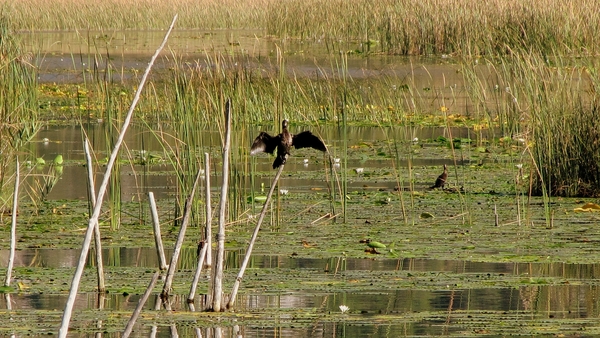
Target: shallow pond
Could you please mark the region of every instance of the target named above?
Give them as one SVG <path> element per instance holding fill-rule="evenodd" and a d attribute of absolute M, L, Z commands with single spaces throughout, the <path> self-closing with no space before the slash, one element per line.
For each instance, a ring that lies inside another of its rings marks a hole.
<path fill-rule="evenodd" d="M 202 312 L 207 280 L 206 271 L 191 309 L 185 300 L 196 263 L 196 244 L 201 232 L 196 223 L 188 231 L 170 300 L 172 311 L 160 310 L 160 281 L 139 320 L 133 335 L 159 337 L 355 337 L 472 336 L 592 336 L 600 334 L 598 294 L 600 219 L 593 213 L 577 213 L 573 211 L 586 200 L 553 198 L 548 204 L 552 214 L 546 214 L 542 198 L 527 196 L 526 176 L 515 165 L 524 163 L 525 146 L 517 140 L 507 139 L 505 144 L 483 142 L 498 136 L 494 130 L 475 133 L 468 128 L 408 127 L 348 127 L 347 152 L 339 129 L 331 125 L 310 127 L 325 140 L 333 157 L 347 160 L 332 170 L 347 175 L 346 213 L 340 216 L 340 200 L 331 202 L 325 177 L 329 171 L 325 157 L 310 150 L 294 150 L 279 184 L 280 190 L 267 223 L 262 229 L 234 311 L 219 314 Z M 89 121 L 80 125 L 46 125 L 28 149 L 26 185 L 33 192 L 50 166 L 35 165 L 36 157 L 51 162 L 58 154 L 64 157 L 63 171 L 42 202 L 22 205 L 19 211 L 18 246 L 13 289 L 5 289 L 0 301 L 1 335 L 54 335 L 60 322 L 88 216 L 82 134 L 88 135 L 97 160 L 96 177 L 101 178 L 106 150 L 106 121 Z M 120 174 L 122 224 L 115 230 L 101 223 L 108 294 L 96 294 L 94 260 L 89 258 L 71 326 L 71 336 L 119 336 L 158 264 L 154 248 L 146 197 L 150 190 L 158 197 L 165 247 L 172 248 L 179 228 L 173 225 L 177 176 L 164 148 L 145 127 L 134 125 L 126 137 Z M 28 49 L 41 52 L 38 56 L 40 82 L 79 83 L 97 66 L 109 64 L 118 71 L 114 79 L 135 77 L 144 66 L 164 32 L 88 32 L 84 35 L 65 32 L 21 33 Z M 256 32 L 221 31 L 217 32 L 180 31 L 169 41 L 171 51 L 185 62 L 211 68 L 212 53 L 226 51 L 239 60 L 251 60 L 260 69 L 271 68 L 279 50 L 286 55 L 286 71 L 299 76 L 323 76 L 333 69 L 330 49 L 319 41 L 304 44 L 258 37 Z M 450 56 L 434 60 L 355 55 L 348 58 L 347 71 L 353 78 L 391 77 L 408 80 L 423 90 L 423 98 L 437 111 L 450 98 L 455 110 L 468 109 L 462 77 Z M 272 157 L 265 155 L 249 158 L 247 149 L 234 148 L 235 160 L 249 165 L 238 176 L 255 178 L 236 185 L 243 210 L 240 217 L 227 226 L 226 291 L 234 280 L 261 205 L 251 198 L 270 185 Z M 215 197 L 220 185 L 220 137 L 217 131 L 200 131 L 201 148 L 215 157 L 210 176 Z M 263 128 L 248 126 L 235 136 L 234 144 L 248 144 Z M 447 190 L 429 190 L 445 163 L 450 167 Z M 1 228 L 0 266 L 7 266 L 8 226 Z M 388 247 L 375 253 L 366 251 L 363 242 L 367 238 L 384 242 Z M 167 70 L 174 55 L 165 52 L 156 72 Z M 461 146 L 452 149 L 439 138 L 461 138 Z M 140 158 L 152 154 L 155 163 L 141 163 Z M 361 49 L 356 45 L 339 46 L 339 51 Z M 5 224 L 11 218 L 0 213 Z M 340 304 L 350 308 L 342 314 Z"/>

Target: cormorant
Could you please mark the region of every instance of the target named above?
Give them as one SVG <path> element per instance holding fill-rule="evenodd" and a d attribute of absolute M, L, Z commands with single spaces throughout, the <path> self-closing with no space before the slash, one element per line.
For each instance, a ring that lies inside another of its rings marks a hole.
<path fill-rule="evenodd" d="M 277 168 L 285 163 L 291 147 L 295 147 L 296 149 L 310 147 L 322 151 L 327 151 L 326 147 L 319 137 L 316 136 L 309 131 L 304 131 L 295 135 L 291 134 L 288 130 L 288 120 L 282 120 L 282 132 L 276 136 L 272 136 L 263 131 L 257 136 L 252 145 L 250 154 L 254 155 L 260 152 L 273 153 L 276 148 L 277 150 L 277 156 L 273 164 L 273 169 Z"/>

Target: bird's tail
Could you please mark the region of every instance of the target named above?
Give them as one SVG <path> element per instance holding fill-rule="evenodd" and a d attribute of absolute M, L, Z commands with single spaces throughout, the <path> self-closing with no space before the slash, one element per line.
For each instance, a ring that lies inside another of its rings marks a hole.
<path fill-rule="evenodd" d="M 285 164 L 286 160 L 285 156 L 277 156 L 274 162 L 273 163 L 273 169 L 275 169 L 284 164 Z"/>

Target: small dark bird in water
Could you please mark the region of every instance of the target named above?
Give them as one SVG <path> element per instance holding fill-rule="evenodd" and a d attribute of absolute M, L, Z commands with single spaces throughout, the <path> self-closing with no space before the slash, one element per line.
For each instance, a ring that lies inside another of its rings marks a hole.
<path fill-rule="evenodd" d="M 438 176 L 433 186 L 430 187 L 430 189 L 441 188 L 443 189 L 445 184 L 446 184 L 447 177 L 448 175 L 447 167 L 444 163 L 444 170 L 442 174 Z"/>
<path fill-rule="evenodd" d="M 276 136 L 272 136 L 265 132 L 262 132 L 257 136 L 252 145 L 250 154 L 254 155 L 261 152 L 264 152 L 272 154 L 277 148 L 277 156 L 273 164 L 274 169 L 284 164 L 292 146 L 297 149 L 310 147 L 322 151 L 327 151 L 325 144 L 316 136 L 309 131 L 304 131 L 295 135 L 291 134 L 288 130 L 288 120 L 282 120 L 282 133 Z"/>

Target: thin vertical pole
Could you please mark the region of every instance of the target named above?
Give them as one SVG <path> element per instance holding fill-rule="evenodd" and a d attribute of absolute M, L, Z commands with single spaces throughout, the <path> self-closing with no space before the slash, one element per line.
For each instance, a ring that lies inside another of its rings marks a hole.
<path fill-rule="evenodd" d="M 210 170 L 210 157 L 208 153 L 205 153 L 205 201 L 206 205 L 205 212 L 206 223 L 205 228 L 205 242 L 204 244 L 208 247 L 204 264 L 210 267 L 212 264 L 212 218 L 211 195 Z"/>
<path fill-rule="evenodd" d="M 168 266 L 166 260 L 162 241 L 160 225 L 156 203 L 153 192 L 149 192 L 148 197 L 150 205 L 151 213 L 153 224 L 155 243 L 157 251 L 157 255 L 159 260 L 159 270 L 166 270 Z"/>
<path fill-rule="evenodd" d="M 95 250 L 97 266 L 98 288 L 98 293 L 103 293 L 105 290 L 105 285 L 103 267 L 102 248 L 101 241 L 101 237 L 98 223 L 95 224 L 94 231 Z M 94 179 L 93 166 L 89 144 L 89 140 L 85 137 L 84 144 L 84 152 L 86 157 L 86 161 L 88 177 L 89 192 L 90 196 L 89 196 L 91 203 L 93 209 L 96 203 L 95 183 Z"/>
<path fill-rule="evenodd" d="M 216 312 L 220 312 L 222 308 L 222 282 L 224 266 L 225 242 L 225 237 L 226 209 L 228 188 L 229 172 L 229 163 L 231 124 L 231 101 L 228 99 L 225 106 L 225 138 L 223 148 L 223 168 L 220 204 L 219 205 L 219 231 L 216 238 L 217 242 L 217 249 L 215 263 L 215 267 L 213 270 L 213 287 L 212 310 Z"/>
<path fill-rule="evenodd" d="M 16 160 L 15 183 L 14 190 L 11 227 L 10 244 L 10 251 L 5 283 L 5 286 L 10 286 L 12 275 L 12 271 L 14 263 L 16 246 L 16 230 L 18 207 L 18 193 L 20 181 L 20 168 L 18 157 Z"/>

